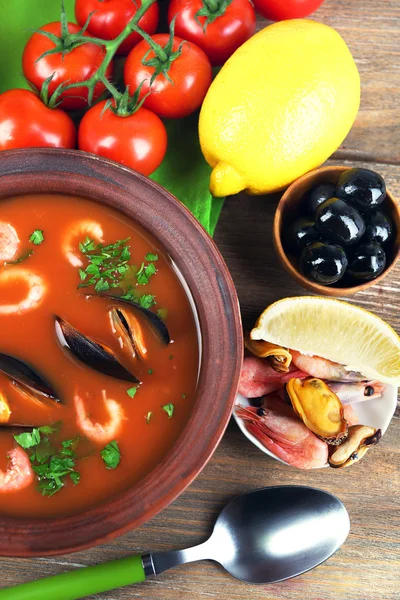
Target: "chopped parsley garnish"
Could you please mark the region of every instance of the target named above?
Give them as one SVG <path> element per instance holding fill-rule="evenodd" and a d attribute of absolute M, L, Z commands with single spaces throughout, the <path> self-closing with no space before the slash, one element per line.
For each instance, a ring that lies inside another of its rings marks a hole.
<path fill-rule="evenodd" d="M 76 468 L 76 455 L 75 450 L 80 438 L 75 438 L 63 441 L 60 449 L 56 450 L 51 443 L 49 437 L 58 431 L 56 427 L 44 426 L 43 427 L 35 428 L 30 432 L 24 432 L 13 437 L 24 450 L 32 449 L 33 451 L 29 458 L 33 469 L 37 476 L 41 493 L 46 496 L 51 496 L 61 490 L 65 484 L 66 479 L 68 475 L 75 486 L 80 480 L 80 475 Z"/>
<path fill-rule="evenodd" d="M 131 257 L 129 246 L 127 244 L 130 238 L 119 240 L 113 244 L 105 245 L 101 244 L 97 244 L 87 236 L 84 241 L 79 244 L 80 251 L 84 254 L 89 263 L 85 269 L 80 269 L 79 274 L 81 281 L 78 287 L 88 287 L 93 286 L 97 292 L 101 292 L 120 287 L 123 280 L 130 267 L 128 263 Z"/>
<path fill-rule="evenodd" d="M 29 238 L 29 241 L 33 243 L 35 245 L 40 245 L 44 240 L 43 230 L 37 229 L 33 231 L 33 232 Z"/>
<path fill-rule="evenodd" d="M 172 355 L 173 354 L 169 355 L 168 359 L 171 360 L 173 360 L 174 356 Z"/>
<path fill-rule="evenodd" d="M 113 440 L 113 441 L 106 445 L 104 449 L 100 453 L 103 460 L 107 469 L 115 469 L 120 464 L 121 456 L 117 440 Z"/>
<path fill-rule="evenodd" d="M 155 264 L 151 262 L 147 265 L 143 262 L 136 274 L 137 283 L 141 285 L 145 285 L 149 283 L 150 278 L 156 273 L 156 269 Z"/>
<path fill-rule="evenodd" d="M 18 264 L 22 262 L 34 254 L 34 251 L 33 250 L 29 250 L 16 259 L 11 261 L 7 261 L 3 264 L 9 265 L 13 265 Z"/>
<path fill-rule="evenodd" d="M 149 368 L 151 369 L 148 369 L 148 374 L 151 375 L 153 374 L 153 369 Z"/>
<path fill-rule="evenodd" d="M 183 393 L 182 396 L 183 400 L 184 399 L 186 398 L 186 394 Z"/>
<path fill-rule="evenodd" d="M 145 417 L 147 425 L 149 423 L 151 418 L 153 414 L 150 410 Z"/>
<path fill-rule="evenodd" d="M 150 252 L 146 254 L 145 259 L 147 261 L 157 261 L 158 259 L 158 255 Z"/>
<path fill-rule="evenodd" d="M 162 407 L 164 411 L 168 414 L 168 418 L 170 418 L 173 416 L 174 412 L 174 405 L 171 403 L 167 404 L 162 406 Z"/>
<path fill-rule="evenodd" d="M 132 398 L 136 395 L 137 390 L 137 386 L 130 387 L 127 391 L 128 396 Z"/>
<path fill-rule="evenodd" d="M 153 305 L 155 304 L 155 296 L 150 294 L 143 294 L 139 299 L 139 303 L 143 308 L 148 309 Z"/>

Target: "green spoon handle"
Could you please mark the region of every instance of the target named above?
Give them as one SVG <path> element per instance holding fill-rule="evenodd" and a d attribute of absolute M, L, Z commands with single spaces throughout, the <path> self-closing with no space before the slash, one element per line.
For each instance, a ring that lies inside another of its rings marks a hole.
<path fill-rule="evenodd" d="M 90 567 L 86 567 L 73 571 L 8 588 L 0 590 L 0 600 L 75 600 L 131 584 L 141 582 L 146 579 L 141 556 L 133 556 Z"/>

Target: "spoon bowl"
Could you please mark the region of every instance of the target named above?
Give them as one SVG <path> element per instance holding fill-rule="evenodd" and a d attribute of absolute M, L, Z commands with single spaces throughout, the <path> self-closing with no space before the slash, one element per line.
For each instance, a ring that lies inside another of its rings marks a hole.
<path fill-rule="evenodd" d="M 235 578 L 254 584 L 273 583 L 294 577 L 319 565 L 333 554 L 344 543 L 349 531 L 349 517 L 344 505 L 334 496 L 324 491 L 304 486 L 277 486 L 257 490 L 235 498 L 224 508 L 217 520 L 212 534 L 206 542 L 188 549 L 129 557 L 16 586 L 0 591 L 0 600 L 75 600 L 94 594 L 143 581 L 148 577 L 157 575 L 168 569 L 185 563 L 207 559 L 217 561 Z"/>

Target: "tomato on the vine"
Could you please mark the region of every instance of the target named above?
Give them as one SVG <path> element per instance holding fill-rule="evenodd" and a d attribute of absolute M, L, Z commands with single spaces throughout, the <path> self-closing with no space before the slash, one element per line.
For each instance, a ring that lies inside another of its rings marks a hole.
<path fill-rule="evenodd" d="M 105 55 L 104 49 L 98 45 L 87 43 L 81 45 L 71 50 L 66 49 L 64 53 L 62 51 L 40 58 L 44 53 L 56 47 L 55 41 L 42 34 L 35 32 L 28 41 L 24 49 L 22 60 L 23 72 L 25 76 L 39 91 L 44 83 L 52 74 L 53 77 L 49 85 L 49 96 L 53 93 L 60 83 L 64 82 L 70 84 L 88 80 L 96 71 L 101 64 Z M 84 87 L 77 87 L 64 91 L 60 97 L 62 108 L 69 110 L 81 109 L 88 106 L 88 89 Z M 40 29 L 61 39 L 62 30 L 60 22 L 54 22 L 41 27 Z M 68 33 L 77 35 L 82 29 L 76 24 L 68 22 Z M 101 83 L 97 83 L 94 89 L 94 100 L 99 97 L 106 87 Z M 104 74 L 108 79 L 114 70 L 111 63 Z"/>
<path fill-rule="evenodd" d="M 309 15 L 319 8 L 323 1 L 323 0 L 252 0 L 256 10 L 263 16 L 268 19 L 274 21 L 278 21 L 290 19 L 303 18 Z"/>
<path fill-rule="evenodd" d="M 78 135 L 78 145 L 80 149 L 111 159 L 135 170 L 145 175 L 151 174 L 161 163 L 165 155 L 167 147 L 167 133 L 164 125 L 159 117 L 145 108 L 139 108 L 133 114 L 126 116 L 119 116 L 110 108 L 105 108 L 107 101 L 103 100 L 88 110 L 80 123 Z"/>
<path fill-rule="evenodd" d="M 250 0 L 171 0 L 168 12 L 168 20 L 170 24 L 175 16 L 175 31 L 177 35 L 198 45 L 207 55 L 213 65 L 222 65 L 235 51 L 239 47 L 255 33 L 256 25 L 255 12 Z"/>
<path fill-rule="evenodd" d="M 151 50 L 148 42 L 144 40 L 134 47 L 127 58 L 124 71 L 124 81 L 130 90 L 136 90 L 143 81 L 140 93 L 140 99 L 149 94 L 144 101 L 144 106 L 158 115 L 165 118 L 179 118 L 184 117 L 192 113 L 200 107 L 212 80 L 212 70 L 210 62 L 204 52 L 194 44 L 175 37 L 172 45 L 170 57 L 173 61 L 160 62 L 160 65 L 168 65 L 167 72 L 169 80 L 164 73 L 160 72 L 151 84 L 151 79 L 157 68 L 146 63 L 155 59 L 155 51 Z M 163 48 L 167 45 L 170 39 L 169 34 L 157 34 L 152 36 L 152 40 Z M 180 50 L 180 55 L 172 56 Z"/>
<path fill-rule="evenodd" d="M 39 147 L 75 148 L 76 143 L 76 128 L 70 116 L 61 110 L 48 108 L 32 91 L 24 89 L 13 89 L 0 94 L 0 151 L 18 148 Z"/>
<path fill-rule="evenodd" d="M 92 12 L 87 31 L 93 35 L 105 40 L 111 40 L 117 37 L 128 23 L 134 16 L 141 4 L 141 0 L 94 0 L 76 0 L 75 7 L 75 15 L 78 23 L 83 26 Z M 138 26 L 150 35 L 156 32 L 159 18 L 159 7 L 157 2 L 150 6 L 138 23 Z M 126 55 L 142 38 L 138 33 L 134 32 L 126 38 L 118 48 L 117 54 Z"/>

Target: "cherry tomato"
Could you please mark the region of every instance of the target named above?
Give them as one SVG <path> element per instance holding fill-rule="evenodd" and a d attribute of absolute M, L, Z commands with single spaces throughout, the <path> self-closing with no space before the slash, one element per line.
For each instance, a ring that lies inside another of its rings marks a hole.
<path fill-rule="evenodd" d="M 75 15 L 78 23 L 83 26 L 91 13 L 95 11 L 91 17 L 87 31 L 93 35 L 102 39 L 109 40 L 116 38 L 127 24 L 133 17 L 141 5 L 141 0 L 97 0 L 76 0 L 75 7 Z M 156 31 L 159 18 L 159 5 L 156 3 L 151 5 L 144 15 L 140 20 L 138 24 L 142 29 L 151 35 Z M 126 55 L 143 38 L 134 31 L 120 46 L 116 54 Z"/>
<path fill-rule="evenodd" d="M 173 61 L 168 71 L 172 84 L 161 72 L 155 79 L 151 87 L 151 92 L 144 102 L 144 106 L 164 118 L 179 118 L 187 116 L 200 107 L 212 80 L 212 70 L 211 65 L 205 53 L 194 44 L 175 37 L 172 48 L 172 52 L 177 51 L 183 42 L 180 56 Z M 155 71 L 154 67 L 144 65 L 142 61 L 154 58 L 155 54 L 153 50 L 149 51 L 149 43 L 143 39 L 130 53 L 127 58 L 124 71 L 125 84 L 130 87 L 131 93 L 144 81 L 141 90 L 140 99 L 150 91 L 150 80 Z M 157 34 L 151 37 L 155 42 L 163 47 L 168 43 L 169 34 Z"/>
<path fill-rule="evenodd" d="M 319 8 L 323 1 L 324 0 L 252 0 L 256 11 L 266 18 L 273 21 L 277 21 L 290 19 L 303 18 L 309 15 Z"/>
<path fill-rule="evenodd" d="M 32 91 L 24 89 L 13 89 L 0 94 L 0 150 L 5 150 L 18 148 L 39 147 L 75 148 L 76 143 L 76 128 L 70 116 L 59 109 L 51 109 L 45 106 L 39 98 Z"/>
<path fill-rule="evenodd" d="M 40 58 L 43 53 L 55 47 L 54 42 L 46 37 L 38 33 L 34 33 L 28 41 L 24 49 L 22 60 L 23 71 L 25 78 L 40 90 L 45 80 L 54 73 L 53 78 L 49 86 L 49 95 L 53 93 L 58 85 L 63 82 L 74 83 L 89 79 L 101 64 L 104 57 L 104 48 L 94 44 L 84 44 L 63 55 L 61 52 Z M 87 107 L 88 90 L 84 87 L 78 87 L 69 90 L 62 94 L 61 107 L 68 110 L 73 110 Z M 61 33 L 61 26 L 59 22 L 54 22 L 39 28 L 59 37 Z M 98 83 L 94 91 L 94 101 L 105 90 L 103 84 Z M 76 33 L 80 31 L 80 26 L 69 22 L 68 27 L 69 33 Z M 107 79 L 111 77 L 113 69 L 111 63 L 106 72 Z"/>
<path fill-rule="evenodd" d="M 207 6 L 211 6 L 211 0 L 172 0 L 168 12 L 168 18 L 169 24 L 176 15 L 175 30 L 177 35 L 198 45 L 207 55 L 213 65 L 222 65 L 232 54 L 240 46 L 254 34 L 256 27 L 256 20 L 254 8 L 249 0 L 233 0 L 226 8 L 222 15 L 217 17 L 212 21 L 213 13 L 210 9 L 210 20 L 204 32 L 203 27 L 208 17 L 204 16 L 196 17 L 198 11 Z M 215 7 L 215 15 L 219 10 L 221 0 L 212 0 Z"/>
<path fill-rule="evenodd" d="M 103 113 L 104 107 L 107 101 L 105 100 L 88 109 L 79 126 L 78 139 L 79 149 L 106 157 L 133 169 L 145 175 L 151 174 L 161 163 L 165 155 L 167 147 L 167 133 L 164 125 L 159 117 L 145 108 L 140 108 L 133 114 L 129 116 L 118 116 L 109 108 Z"/>

